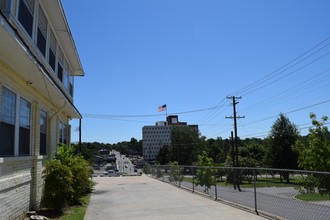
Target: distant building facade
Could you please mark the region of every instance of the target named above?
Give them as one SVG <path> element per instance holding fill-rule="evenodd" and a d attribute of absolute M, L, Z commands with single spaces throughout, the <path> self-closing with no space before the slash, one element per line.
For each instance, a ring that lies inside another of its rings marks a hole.
<path fill-rule="evenodd" d="M 173 126 L 187 126 L 195 128 L 198 133 L 198 126 L 196 125 L 187 125 L 187 122 L 179 122 L 178 117 L 177 115 L 171 115 L 169 116 L 168 116 L 166 121 L 164 121 L 156 122 L 156 125 L 152 126 L 144 126 L 142 129 L 142 137 L 143 141 L 142 143 L 144 160 L 149 161 L 155 161 L 160 150 L 163 146 L 167 145 L 171 145 L 171 130 Z"/>
<path fill-rule="evenodd" d="M 20 219 L 29 210 L 39 210 L 43 188 L 43 172 L 46 160 L 56 153 L 59 143 L 70 145 L 70 119 L 81 119 L 81 115 L 73 104 L 74 84 L 74 77 L 85 75 L 68 25 L 62 5 L 60 0 L 0 0 L 0 205 L 0 219 Z"/>

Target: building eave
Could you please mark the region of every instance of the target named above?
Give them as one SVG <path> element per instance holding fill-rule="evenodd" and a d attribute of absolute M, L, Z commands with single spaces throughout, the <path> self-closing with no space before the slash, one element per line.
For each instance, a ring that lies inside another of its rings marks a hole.
<path fill-rule="evenodd" d="M 53 80 L 50 74 L 46 69 L 29 50 L 25 43 L 21 39 L 13 28 L 0 13 L 0 37 L 1 41 L 0 48 L 0 64 L 2 63 L 19 75 L 22 79 L 26 81 L 27 86 L 32 87 L 46 98 L 53 106 L 55 110 L 63 106 L 64 101 L 66 104 L 62 112 L 70 118 L 82 118 L 81 114 L 73 104 L 72 100 L 67 96 L 62 87 Z"/>
<path fill-rule="evenodd" d="M 69 60 L 72 68 L 72 74 L 75 76 L 84 76 L 84 72 L 79 56 L 76 46 L 75 42 L 68 24 L 67 20 L 62 4 L 60 0 L 53 0 L 51 1 L 47 0 L 43 0 L 42 2 L 47 11 L 49 17 L 55 30 L 56 34 L 60 41 L 63 47 L 64 52 Z"/>

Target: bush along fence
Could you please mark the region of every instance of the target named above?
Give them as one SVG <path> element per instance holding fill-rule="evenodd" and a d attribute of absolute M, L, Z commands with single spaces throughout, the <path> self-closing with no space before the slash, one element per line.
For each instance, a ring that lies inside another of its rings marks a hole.
<path fill-rule="evenodd" d="M 235 167 L 213 167 L 191 166 L 181 166 L 176 163 L 172 163 L 169 165 L 146 165 L 144 172 L 161 181 L 168 182 L 195 192 L 206 194 L 215 199 L 247 208 L 259 214 L 267 215 L 274 218 L 285 219 L 329 219 L 330 213 L 330 172 L 324 172 L 278 169 Z"/>

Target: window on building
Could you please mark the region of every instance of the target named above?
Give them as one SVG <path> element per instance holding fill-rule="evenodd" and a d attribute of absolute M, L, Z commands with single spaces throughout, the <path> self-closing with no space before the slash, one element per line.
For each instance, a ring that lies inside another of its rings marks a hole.
<path fill-rule="evenodd" d="M 34 8 L 34 0 L 21 0 L 19 1 L 18 18 L 19 22 L 21 23 L 23 27 L 30 36 L 31 37 L 32 37 L 33 27 Z"/>
<path fill-rule="evenodd" d="M 45 56 L 46 56 L 46 48 L 47 30 L 47 20 L 43 12 L 43 11 L 39 5 L 38 23 L 37 34 L 37 46 L 42 54 Z"/>
<path fill-rule="evenodd" d="M 71 75 L 69 77 L 69 92 L 71 95 L 72 97 L 73 95 L 73 87 L 74 77 L 75 76 Z"/>
<path fill-rule="evenodd" d="M 0 155 L 5 156 L 13 156 L 14 154 L 14 149 L 15 131 L 16 101 L 16 97 L 15 93 L 14 93 L 9 90 L 3 87 L 2 92 L 1 114 L 0 129 Z"/>
<path fill-rule="evenodd" d="M 0 0 L 0 9 L 1 11 L 5 11 L 6 4 L 6 0 Z"/>
<path fill-rule="evenodd" d="M 30 153 L 30 122 L 31 108 L 31 104 L 27 101 L 21 97 L 20 102 L 19 121 L 19 155 L 23 156 L 25 155 L 29 155 Z"/>
<path fill-rule="evenodd" d="M 40 115 L 40 155 L 46 155 L 47 153 L 47 112 L 41 110 Z"/>
<path fill-rule="evenodd" d="M 58 54 L 58 58 L 57 71 L 57 75 L 60 81 L 62 82 L 63 80 L 63 62 L 64 60 L 63 53 L 59 48 Z"/>
<path fill-rule="evenodd" d="M 67 127 L 64 123 L 60 122 L 59 125 L 59 143 L 66 144 L 67 144 Z"/>
<path fill-rule="evenodd" d="M 69 93 L 69 67 L 67 62 L 65 60 L 64 62 L 64 66 L 63 79 L 63 83 L 65 88 Z"/>
<path fill-rule="evenodd" d="M 5 156 L 12 156 L 17 155 L 24 156 L 30 154 L 30 145 L 31 105 L 28 101 L 22 98 L 18 95 L 8 89 L 4 87 L 2 90 L 2 94 L 0 130 L 0 137 L 1 135 L 0 144 L 0 155 Z"/>
<path fill-rule="evenodd" d="M 50 31 L 49 40 L 50 38 L 49 45 L 49 55 L 48 60 L 49 64 L 54 71 L 55 71 L 56 63 L 56 40 L 55 36 L 52 31 Z"/>

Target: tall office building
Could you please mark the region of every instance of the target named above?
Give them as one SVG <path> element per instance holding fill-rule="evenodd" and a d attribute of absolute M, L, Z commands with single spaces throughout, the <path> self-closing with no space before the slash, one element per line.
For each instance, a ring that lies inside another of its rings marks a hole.
<path fill-rule="evenodd" d="M 168 116 L 166 121 L 162 121 L 158 122 L 153 126 L 144 126 L 142 129 L 142 134 L 143 144 L 142 142 L 143 150 L 143 156 L 146 161 L 155 161 L 160 150 L 163 146 L 167 145 L 171 145 L 171 129 L 175 126 L 187 126 L 195 128 L 198 133 L 198 126 L 196 125 L 187 125 L 187 122 L 179 122 L 178 117 L 177 115 L 171 115 L 169 116 Z"/>

